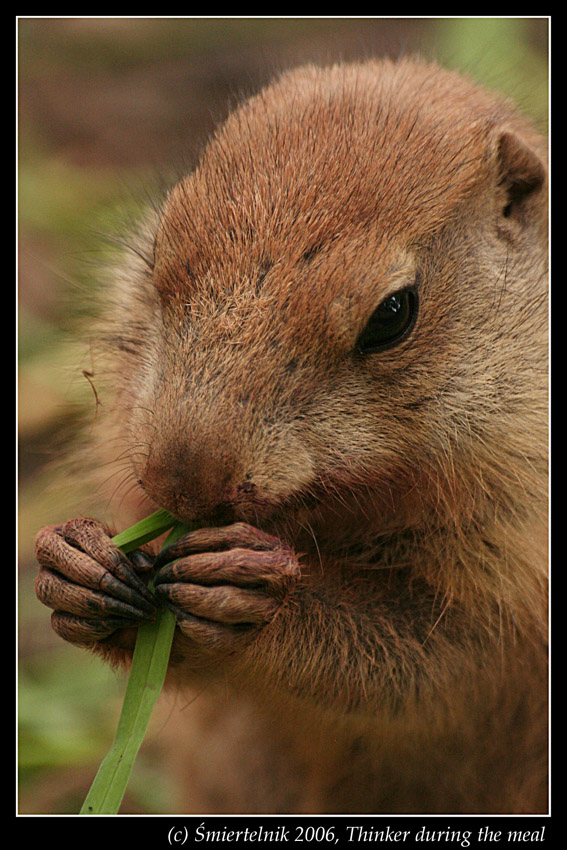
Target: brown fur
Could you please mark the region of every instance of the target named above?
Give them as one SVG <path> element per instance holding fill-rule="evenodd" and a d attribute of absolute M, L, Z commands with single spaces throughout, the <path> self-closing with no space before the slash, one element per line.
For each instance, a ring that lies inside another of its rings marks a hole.
<path fill-rule="evenodd" d="M 158 506 L 211 525 L 243 520 L 283 539 L 300 555 L 301 576 L 271 621 L 249 643 L 211 666 L 197 660 L 179 635 L 170 680 L 201 695 L 169 726 L 176 743 L 181 810 L 203 812 L 546 812 L 546 613 L 546 413 L 546 144 L 510 105 L 455 74 L 412 59 L 290 71 L 232 114 L 207 147 L 196 170 L 176 184 L 141 238 L 147 261 L 128 259 L 114 277 L 100 325 L 101 357 L 94 372 L 101 403 L 94 457 L 128 464 L 129 490 L 114 514 L 120 528 Z M 352 354 L 358 336 L 378 303 L 418 277 L 420 309 L 414 332 L 402 344 L 363 361 Z"/>

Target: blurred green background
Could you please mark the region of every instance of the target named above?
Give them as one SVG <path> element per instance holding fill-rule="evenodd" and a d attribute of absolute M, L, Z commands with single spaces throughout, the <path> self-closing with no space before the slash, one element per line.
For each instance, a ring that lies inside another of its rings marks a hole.
<path fill-rule="evenodd" d="M 307 61 L 325 62 L 416 52 L 465 71 L 484 84 L 509 94 L 543 131 L 547 128 L 548 19 L 540 18 L 27 18 L 18 20 L 19 122 L 19 611 L 19 813 L 72 813 L 78 811 L 99 763 L 112 742 L 123 695 L 124 679 L 84 652 L 65 645 L 51 633 L 48 611 L 34 597 L 33 535 L 45 524 L 64 520 L 81 511 L 81 493 L 53 487 L 52 463 L 74 426 L 73 401 L 90 392 L 68 335 L 73 318 L 88 300 L 89 287 L 96 285 L 97 233 L 116 232 L 134 214 L 139 199 L 193 163 L 200 146 L 237 97 L 256 91 L 275 71 Z M 174 811 L 175 797 L 164 768 L 168 746 L 162 732 L 169 716 L 158 712 L 137 761 L 122 811 L 126 813 L 161 813 Z"/>

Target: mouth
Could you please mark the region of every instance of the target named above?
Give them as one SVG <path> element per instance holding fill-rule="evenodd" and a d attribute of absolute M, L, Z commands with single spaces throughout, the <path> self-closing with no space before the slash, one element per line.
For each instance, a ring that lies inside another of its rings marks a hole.
<path fill-rule="evenodd" d="M 240 487 L 234 498 L 229 498 L 212 505 L 200 504 L 193 498 L 184 498 L 182 494 L 169 488 L 158 492 L 150 492 L 141 478 L 137 482 L 145 497 L 155 509 L 165 509 L 181 523 L 203 527 L 220 527 L 243 522 L 272 533 L 279 529 L 287 537 L 293 537 L 303 529 L 317 524 L 318 509 L 327 508 L 335 515 L 338 524 L 343 524 L 345 517 L 349 512 L 348 503 L 337 489 L 336 485 L 325 479 L 319 478 L 308 486 L 284 496 L 270 498 L 266 493 L 260 493 L 258 489 Z"/>
<path fill-rule="evenodd" d="M 196 508 L 193 504 L 188 510 L 179 499 L 175 505 L 159 503 L 153 498 L 149 497 L 158 508 L 164 508 L 181 523 L 197 525 L 201 527 L 220 527 L 242 522 L 261 528 L 265 525 L 268 525 L 275 516 L 285 509 L 281 503 L 276 504 L 257 499 L 244 501 L 225 501 L 211 508 L 202 509 Z"/>

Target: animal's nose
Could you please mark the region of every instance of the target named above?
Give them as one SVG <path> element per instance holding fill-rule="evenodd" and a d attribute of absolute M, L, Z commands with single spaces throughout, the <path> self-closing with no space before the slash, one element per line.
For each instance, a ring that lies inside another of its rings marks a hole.
<path fill-rule="evenodd" d="M 250 481 L 246 482 L 237 456 L 220 436 L 210 439 L 205 435 L 194 435 L 183 445 L 153 445 L 144 471 L 141 477 L 144 489 L 157 503 L 181 518 L 190 519 L 209 519 L 217 523 L 235 521 L 235 503 L 245 494 L 253 492 L 254 488 Z"/>

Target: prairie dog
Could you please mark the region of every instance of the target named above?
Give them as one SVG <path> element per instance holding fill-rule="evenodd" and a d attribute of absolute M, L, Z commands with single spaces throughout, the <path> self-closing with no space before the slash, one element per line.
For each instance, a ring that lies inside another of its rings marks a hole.
<path fill-rule="evenodd" d="M 180 810 L 202 812 L 531 813 L 547 811 L 547 638 L 547 172 L 545 140 L 505 101 L 435 64 L 407 59 L 288 71 L 230 115 L 207 145 L 195 170 L 175 184 L 104 292 L 96 333 L 101 351 L 95 367 L 102 404 L 89 455 L 108 481 L 110 463 L 129 465 L 128 496 L 114 514 L 117 530 L 160 506 L 204 526 L 156 559 L 148 552 L 120 558 L 100 520 L 79 518 L 39 532 L 37 596 L 53 610 L 52 625 L 62 637 L 103 654 L 113 663 L 129 662 L 137 625 L 156 609 L 143 580 L 155 568 L 157 599 L 175 609 L 178 622 L 170 670 L 170 685 L 200 692 L 190 718 L 175 731 L 189 758 L 209 763 L 208 773 L 187 768 Z M 202 707 L 202 757 L 191 730 Z"/>

